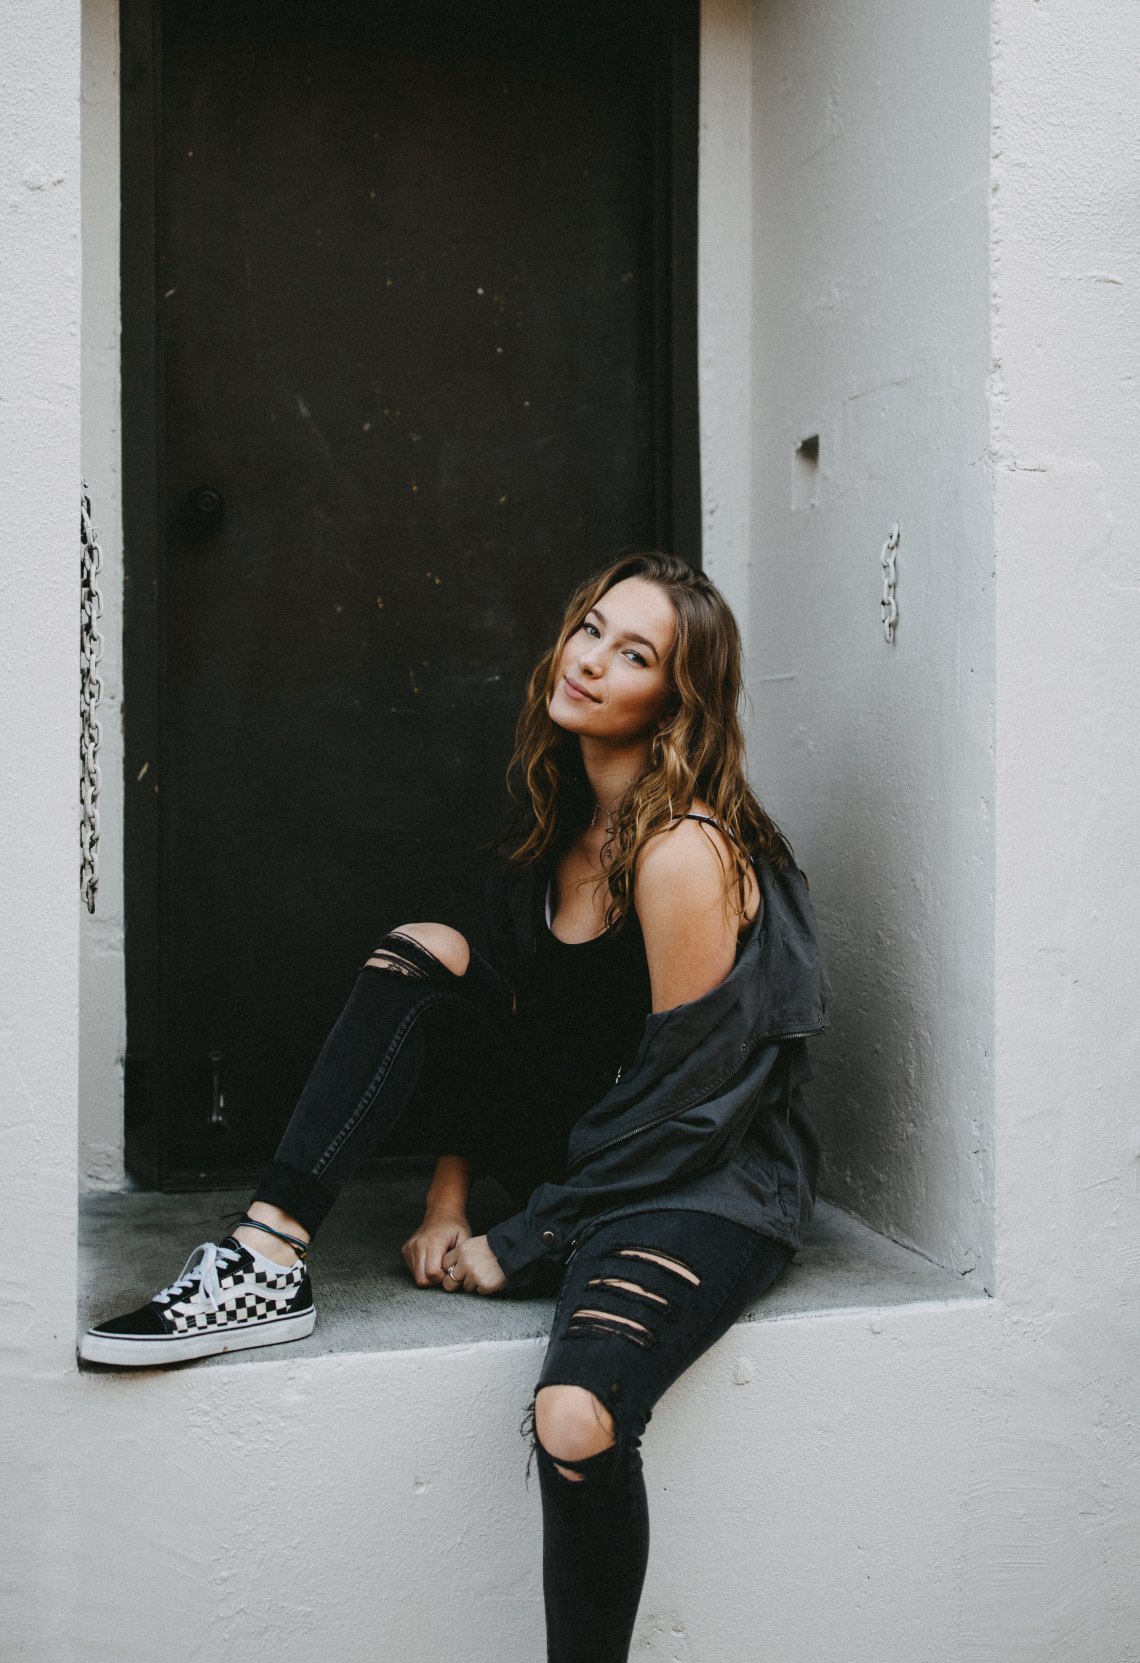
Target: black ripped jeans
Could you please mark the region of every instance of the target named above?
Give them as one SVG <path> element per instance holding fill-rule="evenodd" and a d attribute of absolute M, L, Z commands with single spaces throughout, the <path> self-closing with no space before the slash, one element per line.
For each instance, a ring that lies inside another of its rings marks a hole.
<path fill-rule="evenodd" d="M 629 1650 L 648 1557 L 648 1512 L 639 1445 L 653 1408 L 665 1390 L 771 1286 L 793 1255 L 789 1249 L 734 1222 L 699 1211 L 670 1209 L 664 1201 L 660 1210 L 612 1220 L 585 1237 L 567 1263 L 538 1389 L 557 1384 L 582 1386 L 607 1406 L 615 1422 L 614 1447 L 581 1462 L 556 1460 L 536 1442 L 544 1518 L 543 1568 L 549 1663 L 624 1663 Z"/>
<path fill-rule="evenodd" d="M 771 1286 L 792 1256 L 789 1249 L 725 1218 L 669 1206 L 665 1196 L 660 1208 L 585 1227 L 562 1273 L 546 1265 L 559 1299 L 537 1392 L 553 1384 L 582 1387 L 608 1409 L 614 1424 L 614 1445 L 584 1461 L 567 1460 L 535 1443 L 543 1507 L 543 1575 L 549 1663 L 626 1663 L 648 1558 L 648 1512 L 639 1445 L 654 1406 L 668 1386 Z M 544 1142 L 541 1122 L 542 1082 L 511 1013 L 511 992 L 493 967 L 473 950 L 467 974 L 458 978 L 419 945 L 395 932 L 377 948 L 387 967 L 362 969 L 344 1010 L 326 1041 L 256 1197 L 285 1209 L 313 1235 L 361 1159 L 398 1137 L 422 1153 L 467 1155 L 476 1171 L 494 1173 L 520 1207 L 538 1182 L 561 1178 L 565 1152 Z"/>

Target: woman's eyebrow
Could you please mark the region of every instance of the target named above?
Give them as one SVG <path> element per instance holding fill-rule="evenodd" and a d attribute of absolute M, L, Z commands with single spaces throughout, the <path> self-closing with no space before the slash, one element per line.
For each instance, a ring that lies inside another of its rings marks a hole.
<path fill-rule="evenodd" d="M 621 633 L 623 639 L 632 640 L 648 647 L 660 661 L 661 654 L 653 642 L 642 636 L 633 632 L 626 631 Z M 607 620 L 600 610 L 595 606 L 590 610 L 603 626 L 607 628 Z"/>

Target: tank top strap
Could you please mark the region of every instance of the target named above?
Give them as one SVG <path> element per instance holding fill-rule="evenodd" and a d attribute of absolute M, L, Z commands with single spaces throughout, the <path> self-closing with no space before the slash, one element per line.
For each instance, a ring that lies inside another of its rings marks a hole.
<path fill-rule="evenodd" d="M 714 817 L 693 812 L 678 817 L 672 824 L 677 824 L 682 819 L 692 819 L 714 825 L 735 842 L 739 841 L 731 829 Z"/>

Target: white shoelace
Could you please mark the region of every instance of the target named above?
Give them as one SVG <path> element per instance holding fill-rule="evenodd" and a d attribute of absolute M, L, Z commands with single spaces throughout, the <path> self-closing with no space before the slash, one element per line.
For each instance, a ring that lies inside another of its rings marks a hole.
<path fill-rule="evenodd" d="M 240 1255 L 235 1251 L 212 1242 L 202 1244 L 193 1251 L 178 1279 L 154 1296 L 153 1304 L 166 1304 L 191 1292 L 193 1285 L 197 1281 L 199 1292 L 215 1310 L 220 1300 L 219 1268 L 239 1260 Z"/>

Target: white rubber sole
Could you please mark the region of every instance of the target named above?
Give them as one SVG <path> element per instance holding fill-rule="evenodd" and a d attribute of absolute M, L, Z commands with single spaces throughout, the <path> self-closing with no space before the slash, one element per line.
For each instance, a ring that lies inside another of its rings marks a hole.
<path fill-rule="evenodd" d="M 119 1337 L 88 1331 L 80 1341 L 77 1355 L 85 1361 L 129 1367 L 149 1367 L 301 1339 L 309 1335 L 315 1326 L 316 1312 L 312 1308 L 295 1316 L 283 1316 L 225 1332 L 198 1333 L 181 1337 Z"/>

